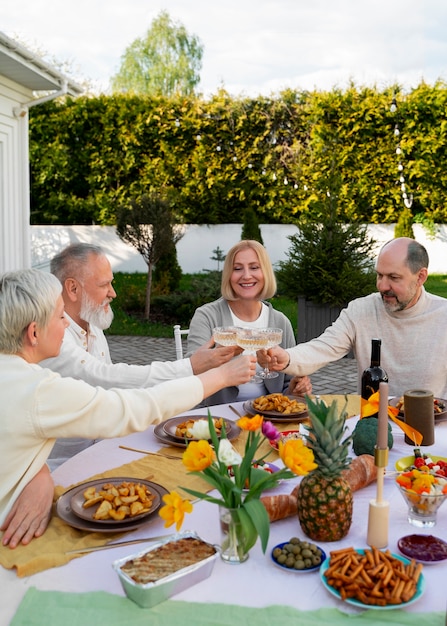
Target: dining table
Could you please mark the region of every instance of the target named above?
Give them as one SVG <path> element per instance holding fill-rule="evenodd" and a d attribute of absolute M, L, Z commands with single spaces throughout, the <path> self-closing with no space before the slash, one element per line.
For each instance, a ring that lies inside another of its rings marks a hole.
<path fill-rule="evenodd" d="M 296 514 L 271 523 L 267 550 L 263 553 L 259 539 L 250 551 L 248 561 L 238 564 L 227 563 L 217 557 L 210 576 L 153 608 L 142 609 L 126 597 L 117 574 L 112 565 L 114 561 L 150 548 L 152 537 L 162 537 L 176 532 L 174 527 L 167 528 L 157 513 L 135 529 L 110 539 L 112 543 L 144 539 L 141 543 L 79 553 L 65 562 L 51 566 L 51 561 L 31 574 L 5 564 L 4 556 L 8 548 L 1 547 L 0 560 L 0 626 L 38 625 L 105 624 L 200 624 L 227 625 L 236 621 L 240 624 L 343 624 L 348 616 L 351 624 L 376 623 L 445 625 L 447 598 L 446 590 L 447 560 L 423 567 L 424 590 L 413 604 L 388 610 L 373 607 L 361 608 L 340 600 L 324 586 L 318 569 L 308 572 L 280 568 L 272 558 L 272 548 L 294 537 L 307 540 Z M 157 473 L 158 464 L 169 462 L 170 488 L 185 475 L 180 472 L 182 447 L 170 444 L 159 437 L 160 427 L 151 426 L 147 430 L 119 438 L 101 440 L 70 459 L 52 472 L 57 494 L 61 494 L 70 487 L 101 475 L 119 475 L 146 459 L 150 466 L 149 473 L 141 477 L 162 484 L 163 477 Z M 435 527 L 421 528 L 409 524 L 406 504 L 396 485 L 396 460 L 413 454 L 413 446 L 406 444 L 402 430 L 390 420 L 394 442 L 389 452 L 382 497 L 389 503 L 388 550 L 399 555 L 398 540 L 412 534 L 432 535 L 447 541 L 447 503 L 440 506 Z M 377 484 L 373 482 L 354 493 L 352 524 L 346 536 L 337 542 L 315 542 L 329 555 L 331 551 L 347 547 L 366 550 L 370 502 L 377 497 Z M 202 539 L 212 544 L 219 544 L 221 540 L 218 505 L 202 500 L 195 500 L 192 513 L 185 515 L 182 530 L 194 530 Z M 447 420 L 435 425 L 435 444 L 421 448 L 425 453 L 447 457 Z M 238 402 L 210 407 L 212 415 L 236 422 L 236 412 L 246 414 L 246 403 Z M 267 494 L 290 494 L 301 478 L 295 477 L 283 481 Z M 337 402 L 341 408 L 347 399 L 355 407 L 360 397 L 321 396 L 326 403 Z M 351 434 L 359 418 L 358 411 L 354 408 L 346 421 L 346 436 Z M 298 429 L 298 423 L 274 421 L 279 430 Z M 273 447 L 267 461 L 281 467 L 282 463 Z M 186 411 L 181 416 L 207 415 L 208 408 Z M 30 542 L 46 551 L 51 552 L 40 537 Z M 20 546 L 21 553 L 26 553 L 26 546 Z"/>

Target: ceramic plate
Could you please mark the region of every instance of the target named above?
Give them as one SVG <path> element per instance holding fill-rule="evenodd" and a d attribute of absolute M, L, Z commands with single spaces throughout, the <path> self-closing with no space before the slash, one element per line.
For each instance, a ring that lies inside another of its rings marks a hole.
<path fill-rule="evenodd" d="M 285 414 L 278 411 L 268 410 L 263 411 L 256 409 L 254 405 L 255 400 L 244 401 L 243 409 L 247 414 L 254 415 L 258 414 L 266 417 L 273 422 L 277 421 L 280 422 L 293 422 L 298 423 L 307 419 L 308 415 L 307 408 L 302 411 L 293 413 Z M 304 404 L 304 398 L 297 396 L 285 396 L 290 399 Z"/>
<path fill-rule="evenodd" d="M 161 499 L 158 492 L 150 489 L 148 481 L 137 479 L 114 478 L 108 479 L 103 478 L 85 483 L 77 487 L 73 493 L 70 502 L 71 509 L 73 513 L 82 519 L 86 520 L 90 523 L 95 523 L 99 521 L 104 524 L 116 526 L 116 524 L 121 523 L 126 520 L 116 520 L 112 519 L 100 520 L 95 520 L 93 517 L 100 504 L 94 505 L 85 509 L 83 505 L 85 501 L 84 494 L 85 490 L 90 487 L 95 487 L 97 491 L 101 490 L 106 483 L 112 484 L 117 486 L 125 482 L 140 483 L 148 488 L 154 497 L 152 504 L 148 511 L 132 517 L 124 518 L 129 521 L 142 518 L 147 516 L 156 511 L 160 506 Z"/>
<path fill-rule="evenodd" d="M 317 570 L 321 567 L 323 563 L 326 559 L 326 554 L 321 547 L 317 546 L 321 552 L 321 563 L 317 565 L 314 565 L 308 568 L 302 569 L 296 569 L 288 567 L 277 562 L 273 556 L 273 551 L 277 548 L 282 549 L 284 545 L 290 542 L 283 542 L 273 547 L 271 554 L 271 557 L 273 564 L 282 570 L 297 574 L 302 574 Z"/>
<path fill-rule="evenodd" d="M 424 535 L 412 534 L 401 538 L 398 542 L 398 548 L 403 555 L 408 558 L 412 558 L 425 565 L 433 565 L 447 560 L 447 543 L 442 539 L 429 535 Z"/>
<path fill-rule="evenodd" d="M 170 446 L 182 448 L 186 448 L 188 444 L 184 440 L 180 438 L 175 438 L 171 436 L 166 434 L 163 427 L 164 423 L 163 422 L 154 426 L 154 434 L 157 439 L 161 442 Z M 231 427 L 227 435 L 228 439 L 232 440 L 238 437 L 241 431 L 241 429 L 233 422 L 229 421 Z"/>
<path fill-rule="evenodd" d="M 441 413 L 436 412 L 434 413 L 435 417 L 435 424 L 443 421 L 447 420 L 447 400 L 440 398 L 435 398 L 435 400 L 439 402 L 444 404 L 445 408 Z M 389 400 L 390 406 L 396 406 L 400 399 L 401 398 L 396 397 Z M 404 418 L 404 411 L 399 411 L 399 417 Z"/>
<path fill-rule="evenodd" d="M 77 529 L 90 532 L 112 533 L 123 532 L 134 530 L 147 523 L 157 514 L 158 509 L 150 514 L 141 518 L 124 520 L 113 525 L 108 524 L 101 522 L 93 522 L 79 518 L 72 510 L 70 502 L 74 492 L 79 489 L 79 485 L 70 489 L 59 497 L 56 504 L 56 511 L 58 516 L 69 525 Z M 164 487 L 156 483 L 149 481 L 138 480 L 145 483 L 152 491 L 158 493 L 161 501 L 162 496 L 169 493 Z M 119 481 L 127 480 L 135 482 L 136 478 L 124 478 Z M 81 488 L 85 489 L 86 482 Z"/>
<path fill-rule="evenodd" d="M 421 573 L 416 588 L 416 592 L 412 598 L 408 601 L 400 604 L 393 604 L 382 606 L 365 604 L 354 598 L 349 598 L 343 601 L 354 606 L 365 609 L 378 610 L 388 610 L 405 608 L 416 602 L 422 595 L 425 589 L 425 578 Z M 323 584 L 330 593 L 339 599 L 342 600 L 341 596 L 338 590 L 328 584 L 327 580 L 324 574 L 330 565 L 330 559 L 326 559 L 320 567 L 320 577 Z M 405 557 L 392 553 L 393 557 L 409 565 L 410 560 Z M 364 554 L 364 550 L 360 549 L 356 551 L 360 554 Z"/>
<path fill-rule="evenodd" d="M 285 431 L 281 431 L 281 435 L 285 438 L 293 438 L 302 439 L 305 444 L 307 442 L 306 441 L 303 435 L 297 430 L 287 430 Z M 275 450 L 278 451 L 278 442 L 276 441 L 269 441 L 270 446 Z"/>
<path fill-rule="evenodd" d="M 189 421 L 203 421 L 207 422 L 207 417 L 203 415 L 193 415 L 189 416 L 182 416 L 169 419 L 163 422 L 163 430 L 165 434 L 175 439 L 184 443 L 186 438 L 176 434 L 176 430 L 179 425 Z M 224 420 L 226 429 L 227 437 L 231 439 L 231 434 L 233 430 L 234 423 L 229 420 L 217 416 L 213 416 L 214 420 L 220 419 Z M 198 439 L 191 438 L 187 441 L 193 441 Z"/>
<path fill-rule="evenodd" d="M 395 469 L 398 471 L 405 471 L 409 469 L 414 463 L 415 459 L 414 455 L 409 455 L 411 456 L 402 457 L 395 462 Z M 438 456 L 429 454 L 429 455 L 433 462 L 437 462 L 438 460 L 442 460 L 447 462 L 447 457 Z"/>

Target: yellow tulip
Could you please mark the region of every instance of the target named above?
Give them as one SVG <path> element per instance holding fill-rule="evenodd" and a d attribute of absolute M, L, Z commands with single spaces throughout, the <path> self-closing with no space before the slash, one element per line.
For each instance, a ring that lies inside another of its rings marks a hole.
<path fill-rule="evenodd" d="M 193 509 L 191 502 L 188 500 L 183 500 L 175 490 L 170 493 L 165 495 L 162 498 L 166 505 L 162 507 L 159 512 L 160 517 L 165 520 L 165 527 L 168 527 L 176 523 L 176 530 L 179 531 L 183 522 L 185 513 L 191 513 Z"/>
<path fill-rule="evenodd" d="M 283 442 L 280 440 L 278 444 L 278 450 L 280 458 L 289 469 L 296 474 L 302 476 L 315 469 L 318 467 L 314 460 L 314 455 L 312 450 L 306 446 L 301 439 L 290 439 Z"/>
<path fill-rule="evenodd" d="M 215 458 L 215 453 L 208 441 L 201 440 L 199 441 L 194 441 L 189 443 L 182 457 L 182 462 L 189 471 L 201 471 L 211 465 Z"/>

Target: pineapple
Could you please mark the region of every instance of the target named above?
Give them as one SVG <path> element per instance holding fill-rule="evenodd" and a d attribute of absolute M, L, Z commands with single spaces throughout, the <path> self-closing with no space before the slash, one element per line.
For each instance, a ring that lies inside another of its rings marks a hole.
<path fill-rule="evenodd" d="M 297 503 L 298 517 L 303 530 L 312 540 L 329 542 L 339 540 L 347 534 L 351 526 L 353 505 L 353 498 L 351 488 L 340 473 L 349 466 L 351 461 L 348 455 L 352 437 L 348 435 L 342 442 L 347 414 L 345 410 L 338 416 L 336 400 L 328 407 L 320 400 L 313 401 L 307 397 L 310 424 L 306 436 L 307 444 L 313 451 L 318 468 L 303 477 L 298 492 Z"/>

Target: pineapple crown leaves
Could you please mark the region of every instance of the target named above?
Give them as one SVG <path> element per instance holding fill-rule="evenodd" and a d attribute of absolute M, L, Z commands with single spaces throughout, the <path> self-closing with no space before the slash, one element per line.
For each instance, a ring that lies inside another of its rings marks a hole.
<path fill-rule="evenodd" d="M 337 403 L 335 399 L 329 407 L 318 398 L 314 401 L 306 395 L 306 400 L 311 424 L 307 429 L 306 439 L 308 445 L 313 451 L 318 468 L 314 471 L 328 477 L 340 475 L 343 469 L 348 468 L 352 460 L 348 455 L 350 446 L 352 442 L 352 435 L 342 438 L 347 429 L 345 425 L 347 416 L 346 405 L 339 416 L 337 409 Z"/>

